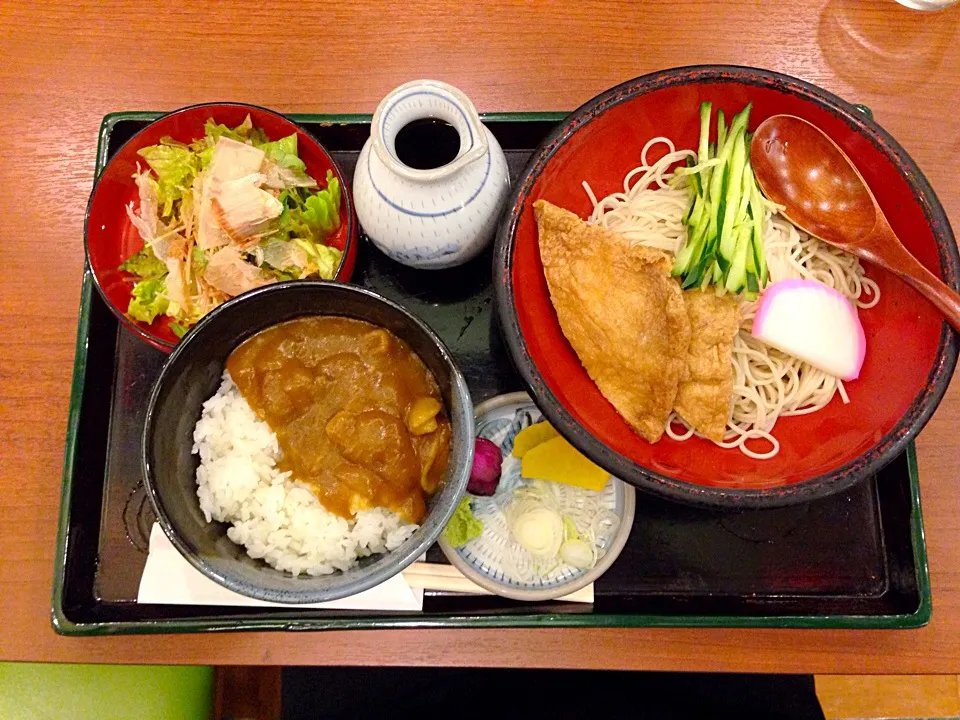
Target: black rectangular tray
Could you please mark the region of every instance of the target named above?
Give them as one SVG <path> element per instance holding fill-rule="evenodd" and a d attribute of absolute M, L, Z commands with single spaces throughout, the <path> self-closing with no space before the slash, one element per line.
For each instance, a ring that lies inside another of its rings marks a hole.
<path fill-rule="evenodd" d="M 143 490 L 139 461 L 139 441 L 148 394 L 166 356 L 122 329 L 93 287 L 88 268 L 84 273 L 66 444 L 51 614 L 56 631 L 65 634 L 196 631 L 201 630 L 365 628 L 403 626 L 637 626 L 918 627 L 930 619 L 931 603 L 913 446 L 880 473 L 843 494 L 798 507 L 762 511 L 720 512 L 694 509 L 640 493 L 632 535 L 618 561 L 596 583 L 593 605 L 554 602 L 527 604 L 492 596 L 467 596 L 427 591 L 421 613 L 140 605 L 135 602 L 153 516 Z M 499 335 L 492 292 L 490 252 L 458 270 L 416 271 L 393 263 L 362 238 L 353 280 L 401 303 L 425 320 L 447 343 L 460 364 L 476 402 L 523 387 Z M 486 115 L 484 120 L 504 148 L 514 178 L 561 113 Z M 351 180 L 358 153 L 369 134 L 369 116 L 292 116 L 330 150 Z M 110 155 L 158 114 L 147 111 L 106 115 L 101 126 L 97 160 L 98 175 Z M 443 554 L 433 547 L 427 559 L 443 563 Z"/>

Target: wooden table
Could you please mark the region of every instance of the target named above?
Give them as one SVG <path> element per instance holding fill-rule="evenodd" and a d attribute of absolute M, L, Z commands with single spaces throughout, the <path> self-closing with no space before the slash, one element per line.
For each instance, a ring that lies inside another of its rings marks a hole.
<path fill-rule="evenodd" d="M 0 601 L 3 611 L 0 659 L 60 661 L 243 664 L 349 663 L 450 664 L 845 673 L 960 673 L 960 382 L 955 382 L 917 443 L 934 603 L 933 621 L 924 629 L 904 631 L 846 631 L 673 629 L 599 630 L 433 630 L 64 638 L 55 635 L 49 623 L 50 587 L 67 403 L 83 256 L 81 224 L 92 179 L 97 126 L 105 112 L 122 109 L 165 109 L 215 98 L 251 101 L 284 111 L 369 112 L 388 90 L 409 78 L 436 77 L 460 86 L 481 110 L 571 109 L 612 84 L 655 69 L 694 63 L 734 63 L 760 66 L 796 75 L 873 109 L 877 120 L 897 137 L 931 180 L 955 225 L 960 225 L 960 6 L 934 15 L 906 10 L 890 0 L 781 0 L 777 3 L 700 1 L 527 3 L 508 1 L 470 3 L 411 0 L 406 3 L 353 2 L 293 3 L 120 0 L 73 3 L 69 8 L 54 0 L 0 2 L 0 516 Z"/>

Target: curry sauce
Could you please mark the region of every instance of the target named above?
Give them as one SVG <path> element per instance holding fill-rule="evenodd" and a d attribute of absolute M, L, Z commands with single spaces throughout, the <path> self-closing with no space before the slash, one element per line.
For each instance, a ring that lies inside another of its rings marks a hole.
<path fill-rule="evenodd" d="M 419 522 L 426 513 L 425 497 L 435 492 L 447 467 L 451 430 L 436 381 L 421 360 L 406 343 L 387 330 L 361 320 L 332 316 L 310 316 L 275 325 L 247 339 L 228 356 L 227 368 L 244 398 L 277 435 L 281 456 L 277 466 L 311 488 L 326 509 L 346 518 L 363 509 L 385 506 L 409 522 Z"/>

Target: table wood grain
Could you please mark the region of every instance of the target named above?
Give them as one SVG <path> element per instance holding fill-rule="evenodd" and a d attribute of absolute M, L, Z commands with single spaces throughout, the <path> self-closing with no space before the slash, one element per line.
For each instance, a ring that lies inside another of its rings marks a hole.
<path fill-rule="evenodd" d="M 0 659 L 96 662 L 258 664 L 334 663 L 602 667 L 661 669 L 845 673 L 958 673 L 960 660 L 960 383 L 955 382 L 917 443 L 934 604 L 930 626 L 910 631 L 841 631 L 701 629 L 626 629 L 426 630 L 65 638 L 54 635 L 49 619 L 51 578 L 68 395 L 83 257 L 82 222 L 93 174 L 97 127 L 104 113 L 124 109 L 166 109 L 201 101 L 229 99 L 254 102 L 284 111 L 369 112 L 389 89 L 411 78 L 434 77 L 460 86 L 482 111 L 571 109 L 613 84 L 653 70 L 695 63 L 740 63 L 790 73 L 873 109 L 877 120 L 901 142 L 928 176 L 955 225 L 960 222 L 960 6 L 934 15 L 907 10 L 890 0 L 601 2 L 585 0 L 570 2 L 302 2 L 294 3 L 126 0 L 64 4 L 55 0 L 0 2 L 0 521 Z"/>

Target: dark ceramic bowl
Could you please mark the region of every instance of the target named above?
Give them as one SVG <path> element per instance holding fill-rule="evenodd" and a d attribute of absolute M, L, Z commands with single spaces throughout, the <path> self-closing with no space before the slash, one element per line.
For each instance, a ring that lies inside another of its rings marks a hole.
<path fill-rule="evenodd" d="M 708 99 L 730 116 L 751 101 L 750 130 L 771 114 L 785 113 L 802 117 L 825 131 L 857 165 L 897 234 L 920 261 L 952 287 L 960 287 L 960 261 L 954 236 L 943 210 L 927 180 L 901 146 L 862 109 L 806 82 L 767 71 L 740 67 L 702 66 L 666 70 L 631 80 L 596 97 L 570 115 L 540 146 L 516 185 L 497 238 L 494 263 L 499 319 L 512 356 L 543 413 L 578 449 L 614 475 L 639 487 L 677 500 L 720 507 L 767 507 L 807 501 L 842 491 L 875 472 L 899 454 L 930 418 L 947 388 L 957 360 L 958 338 L 931 304 L 895 276 L 871 265 L 865 269 L 882 290 L 878 306 L 860 313 L 867 341 L 867 359 L 858 380 L 848 384 L 849 406 L 836 399 L 819 413 L 779 419 L 774 432 L 780 443 L 779 455 L 761 462 L 698 438 L 679 443 L 666 437 L 651 445 L 635 434 L 589 378 L 557 322 L 540 261 L 533 202 L 541 198 L 586 217 L 593 208 L 580 183 L 588 181 L 598 198 L 622 188 L 624 173 L 639 164 L 641 147 L 653 136 L 668 135 L 679 148 L 695 148 L 699 133 L 698 104 Z"/>
<path fill-rule="evenodd" d="M 348 183 L 335 160 L 308 132 L 282 115 L 261 107 L 239 103 L 209 103 L 185 107 L 158 118 L 127 141 L 109 161 L 97 180 L 87 207 L 84 235 L 86 255 L 97 289 L 121 324 L 145 341 L 167 353 L 179 342 L 169 326 L 169 318 L 162 315 L 149 324 L 134 320 L 126 315 L 131 295 L 133 276 L 118 269 L 119 264 L 144 246 L 139 234 L 128 218 L 126 207 L 131 201 L 138 207 L 138 191 L 133 177 L 139 160 L 141 167 L 147 167 L 137 150 L 157 143 L 164 135 L 186 144 L 204 135 L 204 124 L 209 119 L 233 127 L 240 124 L 249 113 L 254 126 L 263 130 L 271 141 L 297 133 L 298 153 L 310 175 L 322 183 L 329 169 L 339 178 L 341 190 L 341 228 L 329 239 L 329 244 L 343 251 L 339 267 L 335 270 L 334 279 L 349 281 L 355 263 L 357 240 L 357 224 Z"/>
<path fill-rule="evenodd" d="M 357 286 L 326 281 L 302 280 L 264 286 L 227 301 L 204 317 L 173 350 L 157 381 L 150 398 L 142 441 L 142 466 L 148 494 L 162 528 L 179 552 L 202 573 L 232 590 L 261 600 L 291 603 L 314 603 L 349 596 L 377 585 L 402 570 L 426 551 L 445 526 L 466 486 L 472 462 L 474 432 L 473 407 L 466 384 L 445 346 L 424 323 L 395 303 Z M 353 569 L 320 577 L 294 577 L 251 558 L 226 536 L 226 523 L 207 523 L 199 507 L 195 477 L 199 458 L 191 453 L 193 430 L 201 414 L 202 403 L 217 391 L 228 354 L 246 338 L 277 323 L 307 315 L 338 315 L 360 319 L 387 328 L 410 345 L 437 379 L 452 428 L 451 452 L 447 473 L 440 490 L 428 500 L 428 513 L 418 529 L 402 546 L 390 552 L 365 558 Z"/>

